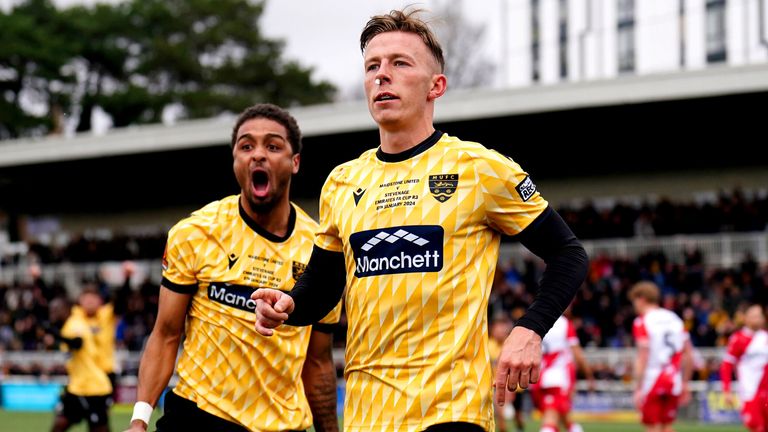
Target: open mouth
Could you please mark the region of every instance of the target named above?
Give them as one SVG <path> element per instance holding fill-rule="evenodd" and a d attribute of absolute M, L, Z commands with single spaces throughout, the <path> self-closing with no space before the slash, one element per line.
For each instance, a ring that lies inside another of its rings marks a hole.
<path fill-rule="evenodd" d="M 267 196 L 269 189 L 269 177 L 265 171 L 253 171 L 252 174 L 252 182 L 254 194 L 257 197 L 262 198 Z"/>
<path fill-rule="evenodd" d="M 386 92 L 382 92 L 382 93 L 377 94 L 374 100 L 376 102 L 395 100 L 399 99 L 398 97 L 391 93 Z"/>

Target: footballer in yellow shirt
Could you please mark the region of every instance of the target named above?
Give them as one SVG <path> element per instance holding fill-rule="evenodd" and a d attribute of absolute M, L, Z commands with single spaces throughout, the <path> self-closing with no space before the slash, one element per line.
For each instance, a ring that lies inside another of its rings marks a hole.
<path fill-rule="evenodd" d="M 66 431 L 69 427 L 82 421 L 86 421 L 91 432 L 108 431 L 108 400 L 113 391 L 112 383 L 102 364 L 101 357 L 105 350 L 100 346 L 106 333 L 114 333 L 115 329 L 98 316 L 104 302 L 96 289 L 84 289 L 79 296 L 77 313 L 71 313 L 65 322 L 59 336 L 66 344 L 66 348 L 70 353 L 70 357 L 66 364 L 68 383 L 57 406 L 52 431 L 57 432 Z"/>
<path fill-rule="evenodd" d="M 350 432 L 377 431 L 493 431 L 492 389 L 495 385 L 499 403 L 506 397 L 506 388 L 526 387 L 537 380 L 541 357 L 541 339 L 576 293 L 586 273 L 586 253 L 567 226 L 542 198 L 530 176 L 514 161 L 481 145 L 440 132 L 433 127 L 434 103 L 447 89 L 442 50 L 428 26 L 412 12 L 395 11 L 372 18 L 365 27 L 360 40 L 364 55 L 365 87 L 369 111 L 379 127 L 380 146 L 332 170 L 320 196 L 320 227 L 308 269 L 291 292 L 260 290 L 255 293 L 258 332 L 268 336 L 281 329 L 280 323 L 299 326 L 315 323 L 344 295 L 348 321 L 344 430 Z M 488 349 L 487 306 L 502 234 L 513 235 L 547 263 L 537 299 L 501 347 L 495 384 Z"/>
<path fill-rule="evenodd" d="M 347 273 L 346 308 L 349 325 L 346 353 L 346 391 L 350 398 L 344 411 L 345 430 L 360 431 L 373 429 L 416 430 L 435 423 L 466 422 L 490 429 L 493 409 L 491 398 L 492 377 L 486 319 L 489 294 L 498 255 L 500 231 L 515 235 L 524 229 L 546 209 L 547 204 L 536 191 L 524 201 L 515 188 L 531 180 L 516 164 L 505 157 L 479 145 L 436 132 L 419 147 L 424 151 L 406 158 L 392 157 L 373 150 L 333 171 L 321 194 L 321 228 L 315 242 L 320 249 L 344 253 Z"/>
<path fill-rule="evenodd" d="M 261 104 L 245 110 L 237 120 L 232 137 L 234 169 L 242 193 L 210 203 L 179 222 L 170 230 L 163 262 L 163 276 L 157 320 L 142 357 L 139 373 L 138 400 L 154 405 L 167 384 L 172 372 L 182 332 L 185 336 L 177 368 L 179 383 L 166 395 L 163 416 L 157 422 L 158 431 L 197 430 L 235 431 L 277 431 L 304 430 L 313 425 L 317 431 L 338 431 L 336 408 L 336 374 L 331 355 L 331 336 L 320 323 L 312 328 L 287 327 L 281 330 L 281 338 L 264 338 L 255 331 L 252 292 L 267 288 L 289 292 L 308 264 L 318 224 L 288 199 L 291 178 L 299 169 L 301 137 L 293 116 L 273 105 Z M 145 431 L 147 422 L 135 413 L 130 430 Z M 340 317 L 340 303 L 322 322 L 335 323 Z"/>

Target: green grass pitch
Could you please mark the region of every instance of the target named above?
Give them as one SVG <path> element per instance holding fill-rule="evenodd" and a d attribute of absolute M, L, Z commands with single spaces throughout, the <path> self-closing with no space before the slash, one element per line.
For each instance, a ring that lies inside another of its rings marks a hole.
<path fill-rule="evenodd" d="M 0 432 L 44 432 L 50 430 L 53 419 L 53 412 L 12 412 L 0 410 Z M 745 430 L 741 425 L 706 425 L 693 422 L 678 422 L 675 426 L 675 432 L 736 432 Z M 644 429 L 639 424 L 606 422 L 602 423 L 590 422 L 581 424 L 586 432 L 640 432 Z M 112 431 L 122 432 L 127 426 L 131 415 L 131 406 L 117 406 L 111 412 L 111 427 Z M 529 421 L 526 426 L 526 432 L 538 432 L 538 426 L 537 422 Z M 87 428 L 84 423 L 70 429 L 73 432 L 86 432 Z M 154 422 L 160 414 L 156 411 L 153 416 L 149 431 L 154 431 Z M 515 430 L 510 423 L 508 429 L 511 432 Z"/>

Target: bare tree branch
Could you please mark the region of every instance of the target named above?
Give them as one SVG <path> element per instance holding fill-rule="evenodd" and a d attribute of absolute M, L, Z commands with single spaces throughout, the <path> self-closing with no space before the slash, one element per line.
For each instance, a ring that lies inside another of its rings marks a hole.
<path fill-rule="evenodd" d="M 473 88 L 491 85 L 493 80 L 496 67 L 495 63 L 488 58 L 481 48 L 485 38 L 485 29 L 482 25 L 469 22 L 463 15 L 460 1 L 445 1 L 436 8 L 432 25 L 436 32 L 444 51 L 446 66 L 445 73 L 451 88 Z"/>

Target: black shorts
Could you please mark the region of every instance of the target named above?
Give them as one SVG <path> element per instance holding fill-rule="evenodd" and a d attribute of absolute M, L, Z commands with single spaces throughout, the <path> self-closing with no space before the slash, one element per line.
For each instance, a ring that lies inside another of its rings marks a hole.
<path fill-rule="evenodd" d="M 112 386 L 112 392 L 109 396 L 107 400 L 107 404 L 109 408 L 110 407 L 115 403 L 116 394 L 117 376 L 115 372 L 110 372 L 109 374 L 108 372 L 108 377 Z"/>
<path fill-rule="evenodd" d="M 168 391 L 165 396 L 163 416 L 156 422 L 157 432 L 194 431 L 238 432 L 249 432 L 245 427 L 218 417 L 199 408 L 195 403 L 176 394 L 172 391 Z"/>
<path fill-rule="evenodd" d="M 475 424 L 463 422 L 451 422 L 449 423 L 443 423 L 437 424 L 430 426 L 422 432 L 486 432 L 481 426 Z"/>
<path fill-rule="evenodd" d="M 524 413 L 523 412 L 523 400 L 525 396 L 526 392 L 520 392 L 518 393 L 517 393 L 515 398 L 513 402 L 513 406 L 516 412 Z"/>
<path fill-rule="evenodd" d="M 60 401 L 56 407 L 56 415 L 65 417 L 70 424 L 76 424 L 84 420 L 91 426 L 99 426 L 108 424 L 108 406 L 107 402 L 109 395 L 99 396 L 80 396 L 64 391 L 61 396 Z"/>

